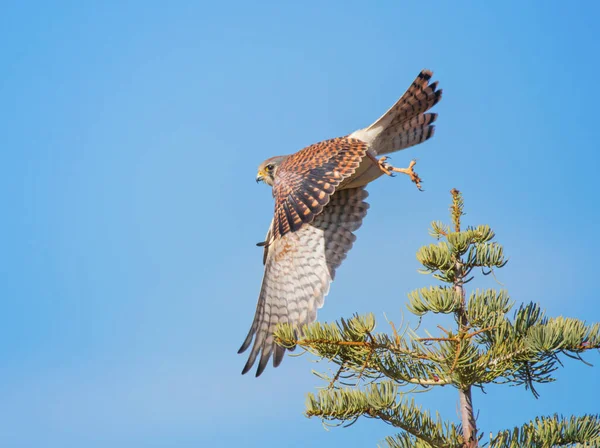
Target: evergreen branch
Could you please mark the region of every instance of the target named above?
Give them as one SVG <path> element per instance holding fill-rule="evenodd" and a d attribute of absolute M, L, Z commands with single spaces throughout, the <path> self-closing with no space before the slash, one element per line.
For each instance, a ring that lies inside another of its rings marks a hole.
<path fill-rule="evenodd" d="M 566 352 L 579 353 L 591 349 L 600 348 L 600 325 L 596 323 L 590 326 L 586 325 L 584 321 L 572 318 L 567 318 L 561 317 L 548 319 L 544 324 L 532 327 L 528 332 L 526 339 L 527 346 L 533 351 L 545 354 L 559 352 Z"/>
<path fill-rule="evenodd" d="M 346 379 L 356 375 L 356 382 L 363 377 L 375 378 L 382 374 L 398 382 L 423 386 L 441 386 L 452 384 L 452 380 L 446 377 L 443 370 L 434 367 L 430 364 L 421 361 L 433 358 L 416 351 L 403 350 L 389 344 L 374 342 L 363 342 L 301 339 L 294 342 L 314 355 L 318 356 L 322 359 L 326 358 L 340 366 L 336 375 L 332 380 L 332 384 L 344 371 Z M 334 356 L 327 356 L 331 351 L 327 346 L 347 346 L 364 348 L 366 351 L 352 352 L 341 350 L 337 351 Z M 375 337 L 380 338 L 385 336 L 378 335 Z"/>
<path fill-rule="evenodd" d="M 388 321 L 393 331 L 394 339 L 393 339 L 396 345 L 396 346 L 400 346 L 401 342 L 400 336 L 398 332 L 397 331 L 395 324 L 391 321 Z"/>
<path fill-rule="evenodd" d="M 536 303 L 520 307 L 515 316 L 515 322 L 506 321 L 495 330 L 487 333 L 483 340 L 488 347 L 489 363 L 487 368 L 499 372 L 505 369 L 498 377 L 517 385 L 525 385 L 537 397 L 534 384 L 554 381 L 551 375 L 558 367 L 560 354 L 582 360 L 580 354 L 589 350 L 600 348 L 600 324 L 587 325 L 582 320 L 561 317 L 553 319 L 546 319 Z"/>
<path fill-rule="evenodd" d="M 418 378 L 407 378 L 403 381 L 409 382 L 407 383 L 415 384 L 423 386 L 442 386 L 452 384 L 452 381 L 449 379 L 442 379 L 434 375 L 434 378 L 430 380 Z"/>
<path fill-rule="evenodd" d="M 393 448 L 432 448 L 435 446 L 423 440 L 417 438 L 406 432 L 405 432 L 392 436 L 388 436 L 384 441 L 388 447 Z M 448 445 L 448 447 L 455 448 L 462 448 L 465 444 L 457 444 L 453 445 Z M 382 447 L 379 444 L 378 447 Z"/>
<path fill-rule="evenodd" d="M 387 423 L 401 429 L 415 438 L 429 444 L 420 446 L 439 447 L 462 447 L 460 428 L 451 423 L 443 422 L 438 413 L 434 419 L 428 411 L 422 411 L 420 406 L 415 405 L 414 400 L 405 399 L 394 383 L 387 381 L 370 385 L 361 390 L 357 389 L 325 390 L 320 390 L 316 396 L 310 392 L 307 398 L 306 411 L 307 417 L 318 417 L 324 420 L 333 421 L 352 421 L 362 416 L 381 419 Z"/>
<path fill-rule="evenodd" d="M 451 249 L 447 242 L 442 241 L 437 244 L 431 244 L 427 246 L 422 246 L 417 252 L 416 256 L 418 260 L 426 269 L 421 272 L 430 273 L 439 272 L 444 275 L 449 273 L 453 267 L 452 254 Z"/>
<path fill-rule="evenodd" d="M 404 432 L 394 436 L 390 436 L 386 437 L 385 442 L 389 448 L 432 448 L 432 445 L 411 435 L 411 434 Z"/>
<path fill-rule="evenodd" d="M 490 441 L 490 448 L 541 448 L 567 446 L 589 447 L 600 445 L 600 419 L 598 415 L 586 415 L 579 417 L 574 416 L 566 418 L 555 415 L 551 417 L 539 417 L 520 428 L 515 427 L 512 431 L 508 430 L 500 432 Z"/>
<path fill-rule="evenodd" d="M 454 335 L 446 331 L 446 337 L 434 338 L 414 338 L 411 342 L 400 336 L 396 330 L 392 336 L 370 332 L 375 326 L 375 318 L 371 315 L 364 317 L 356 316 L 339 324 L 324 324 L 316 323 L 304 328 L 305 337 L 297 340 L 293 329 L 282 326 L 276 333 L 278 343 L 288 347 L 299 345 L 320 358 L 327 358 L 342 367 L 337 378 L 343 373 L 357 382 L 363 378 L 377 378 L 383 374 L 400 383 L 419 385 L 426 387 L 452 384 L 461 387 L 467 384 L 484 384 L 490 382 L 524 385 L 537 397 L 534 384 L 554 381 L 552 374 L 556 369 L 560 354 L 568 356 L 576 355 L 580 359 L 580 353 L 600 347 L 600 325 L 587 326 L 579 320 L 566 318 L 546 319 L 537 305 L 530 304 L 519 308 L 513 322 L 506 319 L 495 327 L 476 328 L 469 332 L 470 327 L 465 327 L 465 332 Z M 468 315 L 478 323 L 497 322 L 501 312 L 509 309 L 508 298 L 505 294 L 485 292 L 470 295 Z M 491 317 L 482 318 L 483 305 L 490 304 Z M 488 348 L 484 351 L 478 350 L 475 344 L 460 341 L 474 340 Z M 439 347 L 426 347 L 439 342 Z"/>
<path fill-rule="evenodd" d="M 459 335 L 452 337 L 451 335 L 452 333 L 438 326 L 443 331 L 448 334 L 448 337 L 442 338 L 444 337 L 438 337 L 418 338 L 419 341 L 437 341 L 435 342 L 445 341 L 446 342 L 451 341 L 459 343 L 462 339 L 469 339 L 474 337 L 484 332 L 487 332 L 493 329 L 493 327 L 489 327 L 485 328 L 469 333 L 459 333 Z"/>
<path fill-rule="evenodd" d="M 447 235 L 450 231 L 449 227 L 446 225 L 439 221 L 434 221 L 431 225 L 431 230 L 430 228 L 429 234 L 438 240 Z"/>
<path fill-rule="evenodd" d="M 339 367 L 336 373 L 329 383 L 328 388 L 329 389 L 334 388 L 336 383 L 337 382 L 344 371 L 345 367 L 345 362 L 342 362 Z"/>
<path fill-rule="evenodd" d="M 331 381 L 335 383 L 336 377 L 345 379 L 354 378 L 356 383 L 363 378 L 379 378 L 382 374 L 401 384 L 411 384 L 427 387 L 451 384 L 452 380 L 447 376 L 447 371 L 439 365 L 445 361 L 440 354 L 427 349 L 420 343 L 401 338 L 396 331 L 393 336 L 372 332 L 375 326 L 375 318 L 371 315 L 366 316 L 355 316 L 348 320 L 341 319 L 341 323 L 328 324 L 317 322 L 302 328 L 303 337 L 297 339 L 296 333 L 291 326 L 284 324 L 277 327 L 275 334 L 277 343 L 287 348 L 299 345 L 312 354 L 322 359 L 327 359 L 338 365 L 340 369 Z"/>
<path fill-rule="evenodd" d="M 509 312 L 513 305 L 506 291 L 502 290 L 498 292 L 492 289 L 482 290 L 477 289 L 470 294 L 467 305 L 467 313 L 469 321 L 473 326 L 482 328 L 487 327 L 495 328 L 501 323 L 505 321 L 505 315 Z"/>
<path fill-rule="evenodd" d="M 471 248 L 468 257 L 467 265 L 470 267 L 483 267 L 491 269 L 494 268 L 501 268 L 505 266 L 508 261 L 504 258 L 503 247 L 499 244 L 495 242 L 487 242 L 483 243 L 475 243 Z"/>
<path fill-rule="evenodd" d="M 422 316 L 428 312 L 449 314 L 457 311 L 461 304 L 462 297 L 456 293 L 454 289 L 449 287 L 436 286 L 413 291 L 408 295 L 409 301 L 407 305 L 409 311 L 418 316 Z"/>
<path fill-rule="evenodd" d="M 465 215 L 463 211 L 464 206 L 464 202 L 461 194 L 459 190 L 455 188 L 451 189 L 452 200 L 452 204 L 450 208 L 452 221 L 453 221 L 455 232 L 460 232 L 461 216 Z"/>
<path fill-rule="evenodd" d="M 485 243 L 492 240 L 495 236 L 494 232 L 489 225 L 480 225 L 474 228 L 470 227 L 467 229 L 473 231 L 474 238 L 474 242 L 479 243 Z"/>

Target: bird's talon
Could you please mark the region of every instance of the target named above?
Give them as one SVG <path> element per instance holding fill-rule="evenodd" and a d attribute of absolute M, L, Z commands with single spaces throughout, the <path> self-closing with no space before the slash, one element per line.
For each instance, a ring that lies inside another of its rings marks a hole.
<path fill-rule="evenodd" d="M 412 182 L 416 184 L 417 188 L 422 192 L 421 183 L 422 181 L 418 175 L 413 169 L 417 162 L 416 159 L 411 160 L 408 168 L 396 168 L 385 161 L 391 159 L 385 155 L 378 160 L 379 166 L 382 172 L 391 177 L 395 177 L 395 173 L 400 173 L 407 174 L 410 178 Z"/>

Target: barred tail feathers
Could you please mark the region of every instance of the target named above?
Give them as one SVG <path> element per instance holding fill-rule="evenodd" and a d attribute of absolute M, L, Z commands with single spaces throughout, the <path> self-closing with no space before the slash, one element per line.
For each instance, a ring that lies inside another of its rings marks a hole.
<path fill-rule="evenodd" d="M 432 137 L 434 133 L 434 128 L 433 124 L 437 117 L 436 113 L 425 113 L 441 100 L 442 92 L 437 83 L 428 84 L 433 74 L 428 70 L 423 70 L 403 95 L 391 108 L 369 127 L 354 132 L 350 137 L 358 138 L 369 143 L 371 150 L 378 155 L 386 154 L 404 149 L 423 142 Z"/>

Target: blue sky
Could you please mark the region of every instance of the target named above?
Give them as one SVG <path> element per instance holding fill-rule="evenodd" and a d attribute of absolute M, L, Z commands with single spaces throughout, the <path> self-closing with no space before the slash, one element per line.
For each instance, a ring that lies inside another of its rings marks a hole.
<path fill-rule="evenodd" d="M 596 21 L 600 8 L 596 2 L 504 2 L 493 7 L 481 2 L 421 3 L 295 2 L 171 2 L 6 2 L 0 8 L 0 167 L 2 312 L 0 318 L 0 445 L 14 447 L 58 447 L 339 446 L 373 446 L 394 429 L 366 419 L 348 429 L 324 430 L 318 421 L 303 418 L 304 396 L 318 384 L 308 357 L 286 359 L 277 371 L 269 368 L 261 378 L 239 375 L 246 358 L 235 354 L 251 323 L 262 272 L 261 251 L 254 245 L 264 237 L 273 207 L 269 189 L 254 182 L 257 165 L 267 157 L 294 152 L 306 145 L 368 125 L 394 103 L 422 68 L 432 68 L 444 91 L 434 140 L 393 156 L 398 166 L 417 156 L 426 191 L 420 194 L 405 178 L 381 179 L 369 189 L 371 210 L 318 318 L 326 321 L 368 310 L 398 321 L 405 315 L 405 294 L 432 281 L 417 273 L 416 249 L 430 242 L 427 232 L 430 220 L 446 219 L 450 188 L 463 190 L 470 224 L 491 223 L 512 260 L 498 275 L 515 301 L 540 301 L 549 313 L 600 321 L 596 267 L 600 155 L 595 129 L 599 40 Z M 540 414 L 597 412 L 600 392 L 597 369 L 568 361 L 557 383 L 540 387 L 539 401 L 518 388 L 491 387 L 473 397 L 484 433 L 519 424 Z M 417 397 L 426 406 L 456 421 L 456 393 L 448 388 Z"/>

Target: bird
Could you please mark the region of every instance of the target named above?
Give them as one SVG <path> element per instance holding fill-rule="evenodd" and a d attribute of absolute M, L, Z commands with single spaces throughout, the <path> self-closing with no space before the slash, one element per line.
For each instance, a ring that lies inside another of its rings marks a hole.
<path fill-rule="evenodd" d="M 384 175 L 407 174 L 421 191 L 421 179 L 414 170 L 415 160 L 411 161 L 408 168 L 396 168 L 390 164 L 387 154 L 422 143 L 433 136 L 437 114 L 428 111 L 440 101 L 442 94 L 437 82 L 430 83 L 433 72 L 423 69 L 398 101 L 373 124 L 348 135 L 319 142 L 304 148 L 291 155 L 271 157 L 259 165 L 256 182 L 263 182 L 271 187 L 274 200 L 274 214 L 264 242 L 257 244 L 263 247 L 264 273 L 255 313 L 250 329 L 238 353 L 246 351 L 254 341 L 242 374 L 248 373 L 259 358 L 256 377 L 261 376 L 272 356 L 274 367 L 279 367 L 286 349 L 277 344 L 273 333 L 279 323 L 292 324 L 297 334 L 301 334 L 303 326 L 314 322 L 334 279 L 336 271 L 355 242 L 354 232 L 360 227 L 368 209 L 366 185 Z"/>

